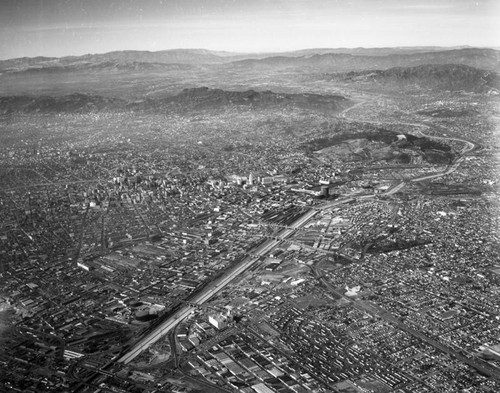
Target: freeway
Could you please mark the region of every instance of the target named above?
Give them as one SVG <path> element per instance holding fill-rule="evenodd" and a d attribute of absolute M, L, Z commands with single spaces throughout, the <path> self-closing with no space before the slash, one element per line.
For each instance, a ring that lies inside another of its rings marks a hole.
<path fill-rule="evenodd" d="M 409 181 L 413 182 L 417 182 L 432 179 L 441 177 L 452 173 L 457 170 L 460 165 L 463 161 L 463 157 L 459 159 L 448 169 L 446 171 L 431 175 L 427 175 L 419 177 L 414 178 Z"/>
<path fill-rule="evenodd" d="M 470 141 L 464 139 L 451 137 L 445 137 L 429 135 L 424 133 L 420 130 L 418 131 L 421 136 L 433 139 L 444 140 L 451 140 L 461 142 L 465 144 L 465 145 L 461 152 L 463 154 L 472 150 L 476 148 L 477 146 L 476 144 Z M 421 127 L 429 129 L 431 127 L 424 125 L 420 124 L 420 128 Z"/>
<path fill-rule="evenodd" d="M 383 195 L 391 195 L 398 192 L 403 188 L 405 187 L 406 183 L 407 182 L 403 182 L 405 181 L 399 183 L 395 186 L 386 191 Z"/>
<path fill-rule="evenodd" d="M 190 304 L 201 305 L 229 284 L 233 280 L 253 265 L 264 255 L 279 245 L 283 239 L 292 235 L 295 229 L 301 227 L 311 219 L 318 211 L 313 210 L 309 210 L 301 216 L 287 228 L 279 232 L 277 236 L 280 239 L 270 239 L 259 245 L 249 252 L 251 255 L 242 260 L 239 264 L 228 271 L 219 279 L 206 288 L 192 299 L 189 304 L 185 305 L 152 331 L 138 341 L 128 352 L 118 359 L 118 361 L 127 364 L 137 357 L 143 351 L 148 348 L 175 327 L 177 323 L 188 316 L 194 310 Z"/>

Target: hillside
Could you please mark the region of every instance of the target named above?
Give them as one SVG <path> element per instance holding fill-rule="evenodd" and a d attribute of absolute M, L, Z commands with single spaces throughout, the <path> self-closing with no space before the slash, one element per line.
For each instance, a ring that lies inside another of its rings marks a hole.
<path fill-rule="evenodd" d="M 230 105 L 245 106 L 257 109 L 272 107 L 295 107 L 313 110 L 328 111 L 335 112 L 346 108 L 353 104 L 351 101 L 342 96 L 336 95 L 302 94 L 293 94 L 275 93 L 271 91 L 267 91 L 259 92 L 254 90 L 242 91 L 227 91 L 219 89 L 212 89 L 205 87 L 197 88 L 185 89 L 177 95 L 160 101 L 163 104 L 172 104 L 181 108 L 195 109 L 208 108 L 215 108 Z"/>
<path fill-rule="evenodd" d="M 0 97 L 0 114 L 17 113 L 35 113 L 70 112 L 87 112 L 116 110 L 125 107 L 126 101 L 118 99 L 86 94 L 75 93 L 70 95 L 60 97 L 42 96 L 12 96 Z"/>
<path fill-rule="evenodd" d="M 424 137 L 416 137 L 410 134 L 401 134 L 380 128 L 372 131 L 359 131 L 355 133 L 349 133 L 314 139 L 304 144 L 305 150 L 329 160 L 351 161 L 390 162 L 398 164 L 420 164 L 424 162 L 432 164 L 447 164 L 451 163 L 455 155 L 447 145 Z"/>
<path fill-rule="evenodd" d="M 441 65 L 427 64 L 413 67 L 396 67 L 385 70 L 366 71 L 358 72 L 351 72 L 341 75 L 339 78 L 349 82 L 360 82 L 371 83 L 399 88 L 423 88 L 455 91 L 462 90 L 472 92 L 488 92 L 493 89 L 498 89 L 500 86 L 500 80 L 497 73 L 459 64 L 447 64 Z M 336 75 L 331 77 L 335 79 Z"/>
<path fill-rule="evenodd" d="M 258 92 L 253 90 L 243 91 L 227 91 L 219 89 L 202 88 L 185 89 L 176 95 L 157 99 L 147 99 L 131 102 L 119 99 L 80 93 L 56 97 L 46 96 L 10 96 L 0 97 L 0 113 L 4 114 L 11 113 L 37 113 L 66 112 L 73 113 L 107 111 L 153 111 L 157 112 L 169 110 L 180 112 L 208 109 L 220 110 L 230 106 L 243 106 L 253 109 L 275 108 L 282 109 L 294 107 L 322 111 L 337 112 L 352 105 L 352 101 L 342 96 L 333 95 L 327 96 L 315 94 L 283 94 L 270 91 Z"/>

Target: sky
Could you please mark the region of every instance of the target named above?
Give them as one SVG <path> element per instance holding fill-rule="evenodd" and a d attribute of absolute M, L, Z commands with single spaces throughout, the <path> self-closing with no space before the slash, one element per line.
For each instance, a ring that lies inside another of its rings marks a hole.
<path fill-rule="evenodd" d="M 500 47 L 500 0 L 495 0 L 0 0 L 0 59 L 22 57 L 79 55 L 89 53 L 102 53 L 117 50 L 146 50 L 153 51 L 178 48 L 197 48 L 241 52 L 274 52 L 313 48 L 425 46 L 459 46 Z"/>

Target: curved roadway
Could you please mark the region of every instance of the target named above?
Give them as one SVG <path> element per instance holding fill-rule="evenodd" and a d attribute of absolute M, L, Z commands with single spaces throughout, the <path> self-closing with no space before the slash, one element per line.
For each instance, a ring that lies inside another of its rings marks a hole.
<path fill-rule="evenodd" d="M 430 139 L 447 140 L 457 141 L 465 144 L 465 145 L 461 152 L 462 155 L 476 148 L 477 144 L 467 140 L 459 138 L 429 135 L 424 133 L 421 129 L 429 129 L 432 127 L 426 124 L 418 123 L 398 122 L 399 125 L 406 125 L 420 128 L 417 132 L 422 136 Z M 453 165 L 443 172 L 421 176 L 410 179 L 409 182 L 417 182 L 442 177 L 455 172 L 463 161 L 463 157 L 460 157 Z M 399 191 L 406 186 L 408 181 L 403 181 L 385 192 L 383 195 L 391 195 Z M 347 120 L 346 114 L 353 109 L 366 103 L 368 101 L 364 100 L 344 110 L 339 116 Z M 382 122 L 362 121 L 351 119 L 359 123 L 380 124 L 380 125 L 387 124 L 394 124 L 390 122 Z M 371 196 L 365 196 L 366 198 Z"/>

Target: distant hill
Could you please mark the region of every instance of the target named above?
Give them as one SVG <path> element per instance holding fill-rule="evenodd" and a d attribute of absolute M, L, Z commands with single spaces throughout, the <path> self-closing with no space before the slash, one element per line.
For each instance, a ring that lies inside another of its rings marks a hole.
<path fill-rule="evenodd" d="M 176 49 L 170 50 L 152 52 L 148 51 L 118 51 L 101 54 L 92 54 L 80 56 L 78 60 L 90 62 L 104 62 L 108 61 L 127 62 L 152 63 L 163 63 L 168 64 L 172 63 L 191 64 L 219 64 L 226 61 L 224 59 L 232 55 L 224 52 L 216 52 L 200 49 Z M 72 58 L 64 58 L 68 61 Z"/>
<path fill-rule="evenodd" d="M 445 64 L 441 65 L 429 64 L 412 67 L 396 67 L 385 70 L 350 72 L 342 75 L 332 76 L 334 78 L 340 78 L 346 81 L 359 82 L 367 82 L 399 88 L 423 88 L 455 91 L 462 90 L 472 92 L 488 92 L 493 89 L 497 91 L 500 87 L 500 79 L 497 73 L 459 64 Z"/>
<path fill-rule="evenodd" d="M 147 111 L 158 112 L 171 110 L 178 112 L 183 112 L 195 110 L 212 109 L 216 110 L 231 106 L 242 106 L 254 109 L 277 108 L 301 108 L 322 111 L 337 112 L 352 105 L 352 101 L 342 96 L 334 95 L 302 94 L 289 94 L 275 93 L 271 91 L 258 92 L 253 90 L 243 91 L 228 91 L 217 89 L 201 88 L 185 89 L 176 95 L 164 98 L 154 99 L 147 99 L 131 102 L 119 99 L 79 93 L 57 97 L 43 96 L 14 96 L 0 97 L 0 113 L 53 113 L 60 112 L 75 113 L 105 111 Z"/>
<path fill-rule="evenodd" d="M 416 112 L 417 114 L 431 117 L 442 118 L 463 117 L 472 116 L 476 116 L 480 114 L 478 110 L 468 108 L 464 109 L 459 109 L 455 110 L 448 108 L 436 108 L 438 109 L 425 110 L 421 110 Z"/>

